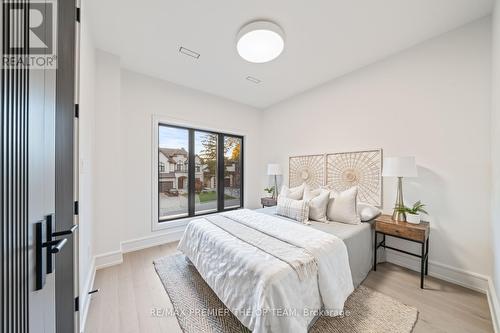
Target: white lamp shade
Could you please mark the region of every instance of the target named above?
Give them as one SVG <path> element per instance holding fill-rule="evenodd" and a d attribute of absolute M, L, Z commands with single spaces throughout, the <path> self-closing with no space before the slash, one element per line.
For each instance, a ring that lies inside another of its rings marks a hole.
<path fill-rule="evenodd" d="M 415 157 L 389 157 L 384 159 L 383 171 L 382 175 L 386 177 L 417 177 L 417 168 L 415 160 Z"/>
<path fill-rule="evenodd" d="M 281 168 L 279 164 L 268 164 L 267 173 L 269 175 L 281 175 L 282 173 L 282 172 Z"/>

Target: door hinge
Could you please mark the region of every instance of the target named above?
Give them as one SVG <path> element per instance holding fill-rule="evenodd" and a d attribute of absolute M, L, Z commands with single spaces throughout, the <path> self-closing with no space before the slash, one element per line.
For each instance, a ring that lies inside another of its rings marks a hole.
<path fill-rule="evenodd" d="M 79 118 L 79 104 L 75 104 L 75 117 L 78 118 Z"/>
<path fill-rule="evenodd" d="M 75 308 L 75 312 L 78 312 L 79 310 L 79 297 L 76 297 L 75 300 L 75 305 L 74 303 Z"/>
<path fill-rule="evenodd" d="M 79 215 L 79 203 L 80 202 L 76 201 L 74 203 L 74 215 Z"/>
<path fill-rule="evenodd" d="M 79 22 L 80 22 L 81 18 L 81 10 L 78 6 L 76 9 L 76 21 Z"/>

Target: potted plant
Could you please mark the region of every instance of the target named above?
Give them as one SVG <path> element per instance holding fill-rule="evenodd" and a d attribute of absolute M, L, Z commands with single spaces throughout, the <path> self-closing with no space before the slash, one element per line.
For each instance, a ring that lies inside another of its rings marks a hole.
<path fill-rule="evenodd" d="M 399 212 L 405 213 L 406 217 L 406 222 L 414 224 L 419 224 L 421 220 L 421 213 L 428 214 L 426 210 L 424 209 L 425 205 L 420 202 L 422 201 L 417 201 L 411 208 L 409 207 L 404 206 L 396 207 L 396 210 Z"/>
<path fill-rule="evenodd" d="M 268 193 L 268 197 L 274 197 L 275 187 L 273 186 L 266 188 L 263 190 Z"/>

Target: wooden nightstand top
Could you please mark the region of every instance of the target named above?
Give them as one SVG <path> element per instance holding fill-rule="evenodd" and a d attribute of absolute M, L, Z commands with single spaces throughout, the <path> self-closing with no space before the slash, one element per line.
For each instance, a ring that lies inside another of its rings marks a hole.
<path fill-rule="evenodd" d="M 391 235 L 412 240 L 419 242 L 425 242 L 429 236 L 430 226 L 429 222 L 422 222 L 418 224 L 413 224 L 405 222 L 394 221 L 390 215 L 382 215 L 375 219 L 375 231 L 383 233 L 387 235 Z"/>
<path fill-rule="evenodd" d="M 268 197 L 264 198 L 261 198 L 261 204 L 265 207 L 269 207 L 278 205 L 277 204 L 277 199 L 272 198 Z"/>

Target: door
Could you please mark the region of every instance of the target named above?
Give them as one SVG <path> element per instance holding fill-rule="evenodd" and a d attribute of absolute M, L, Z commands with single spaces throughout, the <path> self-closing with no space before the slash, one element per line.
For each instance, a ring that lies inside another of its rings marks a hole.
<path fill-rule="evenodd" d="M 78 235 L 74 226 L 74 160 L 73 137 L 74 129 L 75 19 L 75 5 L 73 1 L 29 0 L 12 1 L 2 0 L 1 13 L 2 43 L 0 141 L 0 211 L 2 222 L 0 229 L 1 278 L 0 283 L 1 308 L 0 331 L 5 333 L 22 332 L 73 332 L 78 329 L 78 323 L 75 319 L 75 299 L 77 287 L 74 273 L 77 265 L 74 259 L 75 247 Z M 8 63 L 4 59 L 31 59 L 31 63 L 19 61 Z M 50 63 L 53 54 L 57 54 L 57 64 Z"/>

